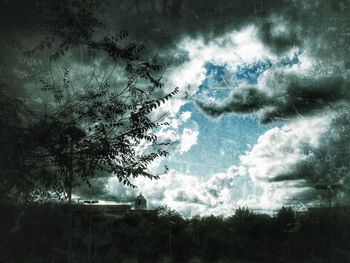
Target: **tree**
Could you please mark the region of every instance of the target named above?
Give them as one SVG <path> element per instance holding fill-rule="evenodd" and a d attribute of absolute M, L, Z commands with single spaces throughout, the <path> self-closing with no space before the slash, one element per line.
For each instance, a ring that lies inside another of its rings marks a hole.
<path fill-rule="evenodd" d="M 25 120 L 31 117 L 31 113 L 25 106 L 21 100 L 12 98 L 2 91 L 0 91 L 0 146 L 0 199 L 2 202 L 15 201 L 31 200 L 31 195 L 29 189 L 35 189 L 35 181 L 32 180 L 32 163 L 25 162 L 24 157 L 30 153 L 32 149 L 30 143 L 28 130 L 26 129 Z"/>
<path fill-rule="evenodd" d="M 142 176 L 157 180 L 158 175 L 153 175 L 147 171 L 148 165 L 158 157 L 166 156 L 167 152 L 161 148 L 166 144 L 159 142 L 154 131 L 159 127 L 168 123 L 150 119 L 149 114 L 167 100 L 177 93 L 178 89 L 158 99 L 151 97 L 154 91 L 162 87 L 161 83 L 152 77 L 152 72 L 159 70 L 158 65 L 143 62 L 136 66 L 127 63 L 128 80 L 125 87 L 121 88 L 111 85 L 108 78 L 100 83 L 94 75 L 95 83 L 90 82 L 86 87 L 75 88 L 69 78 L 69 70 L 64 70 L 62 84 L 43 82 L 44 90 L 51 92 L 53 96 L 54 105 L 51 110 L 37 116 L 37 120 L 31 126 L 32 140 L 35 146 L 35 153 L 29 157 L 39 161 L 40 165 L 39 169 L 51 172 L 51 176 L 41 178 L 43 185 L 50 187 L 59 195 L 64 193 L 70 200 L 73 187 L 83 182 L 89 184 L 91 179 L 102 172 L 116 175 L 120 182 L 128 186 L 135 187 L 128 178 Z M 150 82 L 148 86 L 138 87 L 139 78 Z"/>
<path fill-rule="evenodd" d="M 50 68 L 47 79 L 42 80 L 42 89 L 51 95 L 51 99 L 35 110 L 31 110 L 23 103 L 11 98 L 0 102 L 4 107 L 0 113 L 4 122 L 1 131 L 3 143 L 2 170 L 2 180 L 6 182 L 4 192 L 12 190 L 26 192 L 26 200 L 47 197 L 54 193 L 59 197 L 71 199 L 73 188 L 83 183 L 90 184 L 92 178 L 113 174 L 118 177 L 121 183 L 135 188 L 130 179 L 141 175 L 155 180 L 158 176 L 148 172 L 147 166 L 157 158 L 168 155 L 164 149 L 165 143 L 159 142 L 155 132 L 160 126 L 168 124 L 162 121 L 162 115 L 158 120 L 151 119 L 152 112 L 178 92 L 177 88 L 167 95 L 162 92 L 163 84 L 160 77 L 160 66 L 154 61 L 141 58 L 145 46 L 125 40 L 128 35 L 126 31 L 119 32 L 112 36 L 99 32 L 99 37 L 93 34 L 98 29 L 102 29 L 106 26 L 94 17 L 94 12 L 98 6 L 98 1 L 86 0 L 84 1 L 38 1 L 34 7 L 38 14 L 29 30 L 30 34 L 40 34 L 42 41 L 31 50 L 25 53 L 26 56 L 33 57 L 43 50 L 50 50 Z M 77 50 L 87 53 L 90 57 L 102 56 L 120 70 L 125 69 L 121 74 L 126 77 L 125 83 L 113 83 L 114 77 L 121 72 L 112 71 L 102 77 L 92 73 L 86 84 L 76 86 L 68 68 L 63 71 L 62 81 L 58 82 L 52 72 L 51 66 L 68 52 L 73 54 Z M 18 189 L 16 179 L 23 182 L 23 189 Z M 15 125 L 5 123 L 8 118 L 13 118 Z M 14 151 L 9 153 L 4 150 L 16 146 Z M 17 24 L 21 24 L 23 19 L 18 19 Z M 45 11 L 41 15 L 40 10 Z"/>
<path fill-rule="evenodd" d="M 276 224 L 282 229 L 288 231 L 292 228 L 296 220 L 295 215 L 295 213 L 291 207 L 282 207 L 278 212 L 276 216 Z"/>
<path fill-rule="evenodd" d="M 161 68 L 154 60 L 142 60 L 142 53 L 145 47 L 135 43 L 124 43 L 128 33 L 124 31 L 111 36 L 107 35 L 100 40 L 94 40 L 93 35 L 94 29 L 100 25 L 86 9 L 80 10 L 78 1 L 72 1 L 73 5 L 66 6 L 53 1 L 49 10 L 54 10 L 58 16 L 43 23 L 41 30 L 46 37 L 41 44 L 24 55 L 33 56 L 41 50 L 55 48 L 50 57 L 50 68 L 47 78 L 41 81 L 43 91 L 48 92 L 51 98 L 47 102 L 42 104 L 39 110 L 29 111 L 31 116 L 21 123 L 25 125 L 19 129 L 24 134 L 30 149 L 19 152 L 20 158 L 15 159 L 20 169 L 29 168 L 30 179 L 34 184 L 25 189 L 32 200 L 45 199 L 52 196 L 67 199 L 69 204 L 67 261 L 72 262 L 72 196 L 74 188 L 83 183 L 90 185 L 92 179 L 96 177 L 114 175 L 125 185 L 135 188 L 130 179 L 142 176 L 152 179 L 158 179 L 158 175 L 148 172 L 148 165 L 156 159 L 168 155 L 164 147 L 168 144 L 158 141 L 156 130 L 167 123 L 163 121 L 165 114 L 157 119 L 152 118 L 152 112 L 174 96 L 178 92 L 178 88 L 167 94 L 162 93 L 163 84 L 159 73 Z M 92 57 L 101 55 L 120 71 L 113 70 L 99 77 L 93 72 L 84 85 L 76 85 L 68 68 L 63 70 L 62 81 L 57 81 L 51 69 L 52 62 L 57 61 L 69 51 L 73 54 L 76 48 Z M 122 83 L 114 83 L 114 76 L 119 74 L 124 69 L 122 75 L 126 77 Z M 86 0 L 84 5 L 94 1 Z M 12 168 L 17 169 L 15 164 Z"/>

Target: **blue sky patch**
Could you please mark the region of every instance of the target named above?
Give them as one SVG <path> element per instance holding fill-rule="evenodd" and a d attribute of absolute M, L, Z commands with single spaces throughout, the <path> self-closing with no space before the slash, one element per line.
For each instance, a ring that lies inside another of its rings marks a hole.
<path fill-rule="evenodd" d="M 194 124 L 198 129 L 199 133 L 196 144 L 187 152 L 181 154 L 176 153 L 169 163 L 169 167 L 173 168 L 182 173 L 192 174 L 203 177 L 213 173 L 224 172 L 232 165 L 239 162 L 239 157 L 249 149 L 249 145 L 254 145 L 259 137 L 268 130 L 281 124 L 275 123 L 263 126 L 255 115 L 250 115 L 240 116 L 233 114 L 224 115 L 217 119 L 208 118 L 193 102 L 187 102 L 179 111 L 179 116 L 184 112 L 189 111 L 192 113 L 191 118 L 179 128 L 180 133 L 185 128 L 191 128 Z M 272 67 L 288 67 L 299 63 L 298 55 L 295 54 L 292 58 L 285 57 L 276 62 L 268 60 L 258 60 L 252 63 L 239 65 L 234 71 L 228 69 L 227 64 L 215 64 L 211 62 L 207 62 L 202 66 L 206 69 L 205 78 L 199 86 L 195 96 L 197 99 L 204 100 L 212 98 L 221 100 L 227 97 L 232 89 L 245 82 L 256 86 L 259 76 Z"/>
<path fill-rule="evenodd" d="M 267 70 L 272 67 L 272 64 L 270 60 L 259 60 L 250 64 L 246 64 L 241 66 L 237 66 L 237 68 L 234 75 L 238 80 L 247 82 L 250 84 L 257 84 L 257 80 L 260 75 Z"/>

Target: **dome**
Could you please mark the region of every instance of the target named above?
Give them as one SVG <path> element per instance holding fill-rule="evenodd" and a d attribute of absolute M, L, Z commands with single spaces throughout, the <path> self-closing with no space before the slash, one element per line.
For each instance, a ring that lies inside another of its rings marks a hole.
<path fill-rule="evenodd" d="M 136 198 L 136 199 L 141 200 L 145 200 L 146 198 L 140 193 Z"/>
<path fill-rule="evenodd" d="M 147 207 L 147 201 L 145 197 L 140 193 L 140 195 L 136 197 L 135 202 L 135 209 L 138 210 L 145 210 Z"/>

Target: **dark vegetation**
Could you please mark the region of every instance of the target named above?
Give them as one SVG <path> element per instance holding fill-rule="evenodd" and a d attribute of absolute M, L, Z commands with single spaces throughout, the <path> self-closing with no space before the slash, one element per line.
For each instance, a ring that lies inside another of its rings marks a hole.
<path fill-rule="evenodd" d="M 124 185 L 134 187 L 132 179 L 140 176 L 158 180 L 159 174 L 149 172 L 148 165 L 156 159 L 167 155 L 166 147 L 169 143 L 159 141 L 156 132 L 158 128 L 169 124 L 164 121 L 166 113 L 156 118 L 151 114 L 177 93 L 179 88 L 173 87 L 171 92 L 164 92 L 160 65 L 152 59 L 143 56 L 145 45 L 129 40 L 127 31 L 111 32 L 95 17 L 100 5 L 98 0 L 71 1 L 39 0 L 29 2 L 18 10 L 19 1 L 11 2 L 4 2 L 0 14 L 2 18 L 0 36 L 7 36 L 1 39 L 0 70 L 1 75 L 0 86 L 0 195 L 1 213 L 4 227 L 24 219 L 29 225 L 30 233 L 22 232 L 22 224 L 8 235 L 2 231 L 1 240 L 6 241 L 0 248 L 1 254 L 13 262 L 28 262 L 33 260 L 38 262 L 32 254 L 27 254 L 25 246 L 34 240 L 38 240 L 42 249 L 52 244 L 41 238 L 52 234 L 68 243 L 66 248 L 58 245 L 58 249 L 65 249 L 67 253 L 58 253 L 54 260 L 73 262 L 74 236 L 76 232 L 72 203 L 72 195 L 76 193 L 78 188 L 87 185 L 91 187 L 94 180 L 114 176 Z M 70 68 L 64 67 L 64 58 L 74 64 L 82 63 L 84 67 L 99 59 L 103 61 L 96 72 L 90 72 L 83 77 L 84 81 L 77 81 Z M 69 204 L 61 209 L 48 212 L 46 202 L 66 200 Z M 24 245 L 16 252 L 10 247 L 15 244 Z M 38 213 L 48 213 L 46 222 Z M 40 209 L 32 208 L 38 203 L 43 203 Z M 60 228 L 67 226 L 66 232 Z M 20 213 L 16 214 L 16 209 L 20 209 Z M 20 205 L 12 207 L 8 204 Z M 68 220 L 63 223 L 65 216 Z M 60 259 L 63 254 L 66 258 Z"/>
<path fill-rule="evenodd" d="M 143 56 L 144 45 L 128 40 L 128 31 L 110 33 L 95 16 L 100 4 L 95 0 L 77 1 L 31 1 L 30 10 L 34 18 L 29 27 L 24 26 L 29 17 L 21 12 L 13 20 L 14 34 L 8 34 L 13 41 L 20 42 L 19 34 L 29 35 L 34 41 L 30 49 L 7 47 L 9 51 L 16 53 L 18 61 L 28 61 L 23 69 L 26 77 L 33 69 L 32 64 L 43 64 L 34 75 L 40 76 L 40 80 L 28 79 L 22 80 L 19 74 L 8 75 L 1 80 L 0 101 L 0 197 L 2 202 L 13 202 L 22 203 L 62 199 L 70 201 L 75 190 L 82 185 L 91 185 L 93 180 L 113 175 L 123 184 L 134 188 L 131 179 L 140 176 L 158 180 L 159 174 L 151 174 L 146 167 L 156 159 L 167 155 L 166 147 L 167 143 L 159 141 L 156 134 L 157 128 L 169 124 L 163 121 L 166 113 L 157 118 L 151 116 L 152 112 L 174 96 L 178 92 L 178 88 L 173 87 L 171 92 L 164 93 L 160 65 L 152 59 Z M 67 55 L 73 63 L 77 63 L 77 57 L 83 58 L 85 65 L 93 64 L 95 58 L 103 60 L 103 64 L 98 69 L 99 73 L 91 72 L 84 75 L 84 82 L 78 81 L 69 68 L 60 68 Z M 25 87 L 28 82 L 39 90 L 34 91 Z M 1 70 L 6 73 L 5 61 L 0 61 Z M 7 2 L 3 7 L 11 9 L 12 4 Z M 16 71 L 20 62 L 14 64 Z"/>
<path fill-rule="evenodd" d="M 88 205 L 85 209 L 73 209 L 72 262 L 102 262 L 122 262 L 127 259 L 136 259 L 140 262 L 161 262 L 171 254 L 174 262 L 195 262 L 196 258 L 204 262 L 251 262 L 350 262 L 348 249 L 350 245 L 350 211 L 338 208 L 313 210 L 303 214 L 296 214 L 291 209 L 283 208 L 273 217 L 265 214 L 256 214 L 245 208 L 237 209 L 233 215 L 226 218 L 213 216 L 184 219 L 176 212 L 163 207 L 158 211 L 158 215 L 153 214 L 143 215 L 130 215 L 117 219 L 92 210 L 90 222 L 90 211 Z M 1 220 L 0 262 L 66 262 L 68 232 L 67 227 L 67 206 L 52 204 L 38 206 L 13 206 L 1 207 L 2 212 L 5 208 L 7 213 L 2 213 Z"/>

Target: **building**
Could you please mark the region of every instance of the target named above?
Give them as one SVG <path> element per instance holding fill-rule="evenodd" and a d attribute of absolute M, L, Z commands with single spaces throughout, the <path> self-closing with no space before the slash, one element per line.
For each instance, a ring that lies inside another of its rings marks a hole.
<path fill-rule="evenodd" d="M 135 210 L 146 210 L 147 208 L 147 201 L 145 197 L 140 193 L 140 195 L 136 197 L 135 202 Z"/>
<path fill-rule="evenodd" d="M 75 207 L 79 207 L 81 209 L 92 209 L 92 211 L 97 212 L 106 216 L 110 216 L 116 218 L 121 218 L 127 215 L 135 215 L 133 214 L 142 215 L 156 215 L 158 210 L 147 210 L 147 201 L 145 197 L 140 193 L 136 198 L 134 202 L 134 210 L 131 204 L 99 204 L 96 200 L 95 202 L 91 201 L 84 201 L 84 204 L 79 204 Z"/>
<path fill-rule="evenodd" d="M 118 204 L 116 205 L 95 205 L 95 207 L 94 208 L 100 211 L 105 215 L 113 216 L 118 217 L 122 217 L 126 215 L 131 213 L 131 205 L 123 204 Z"/>

